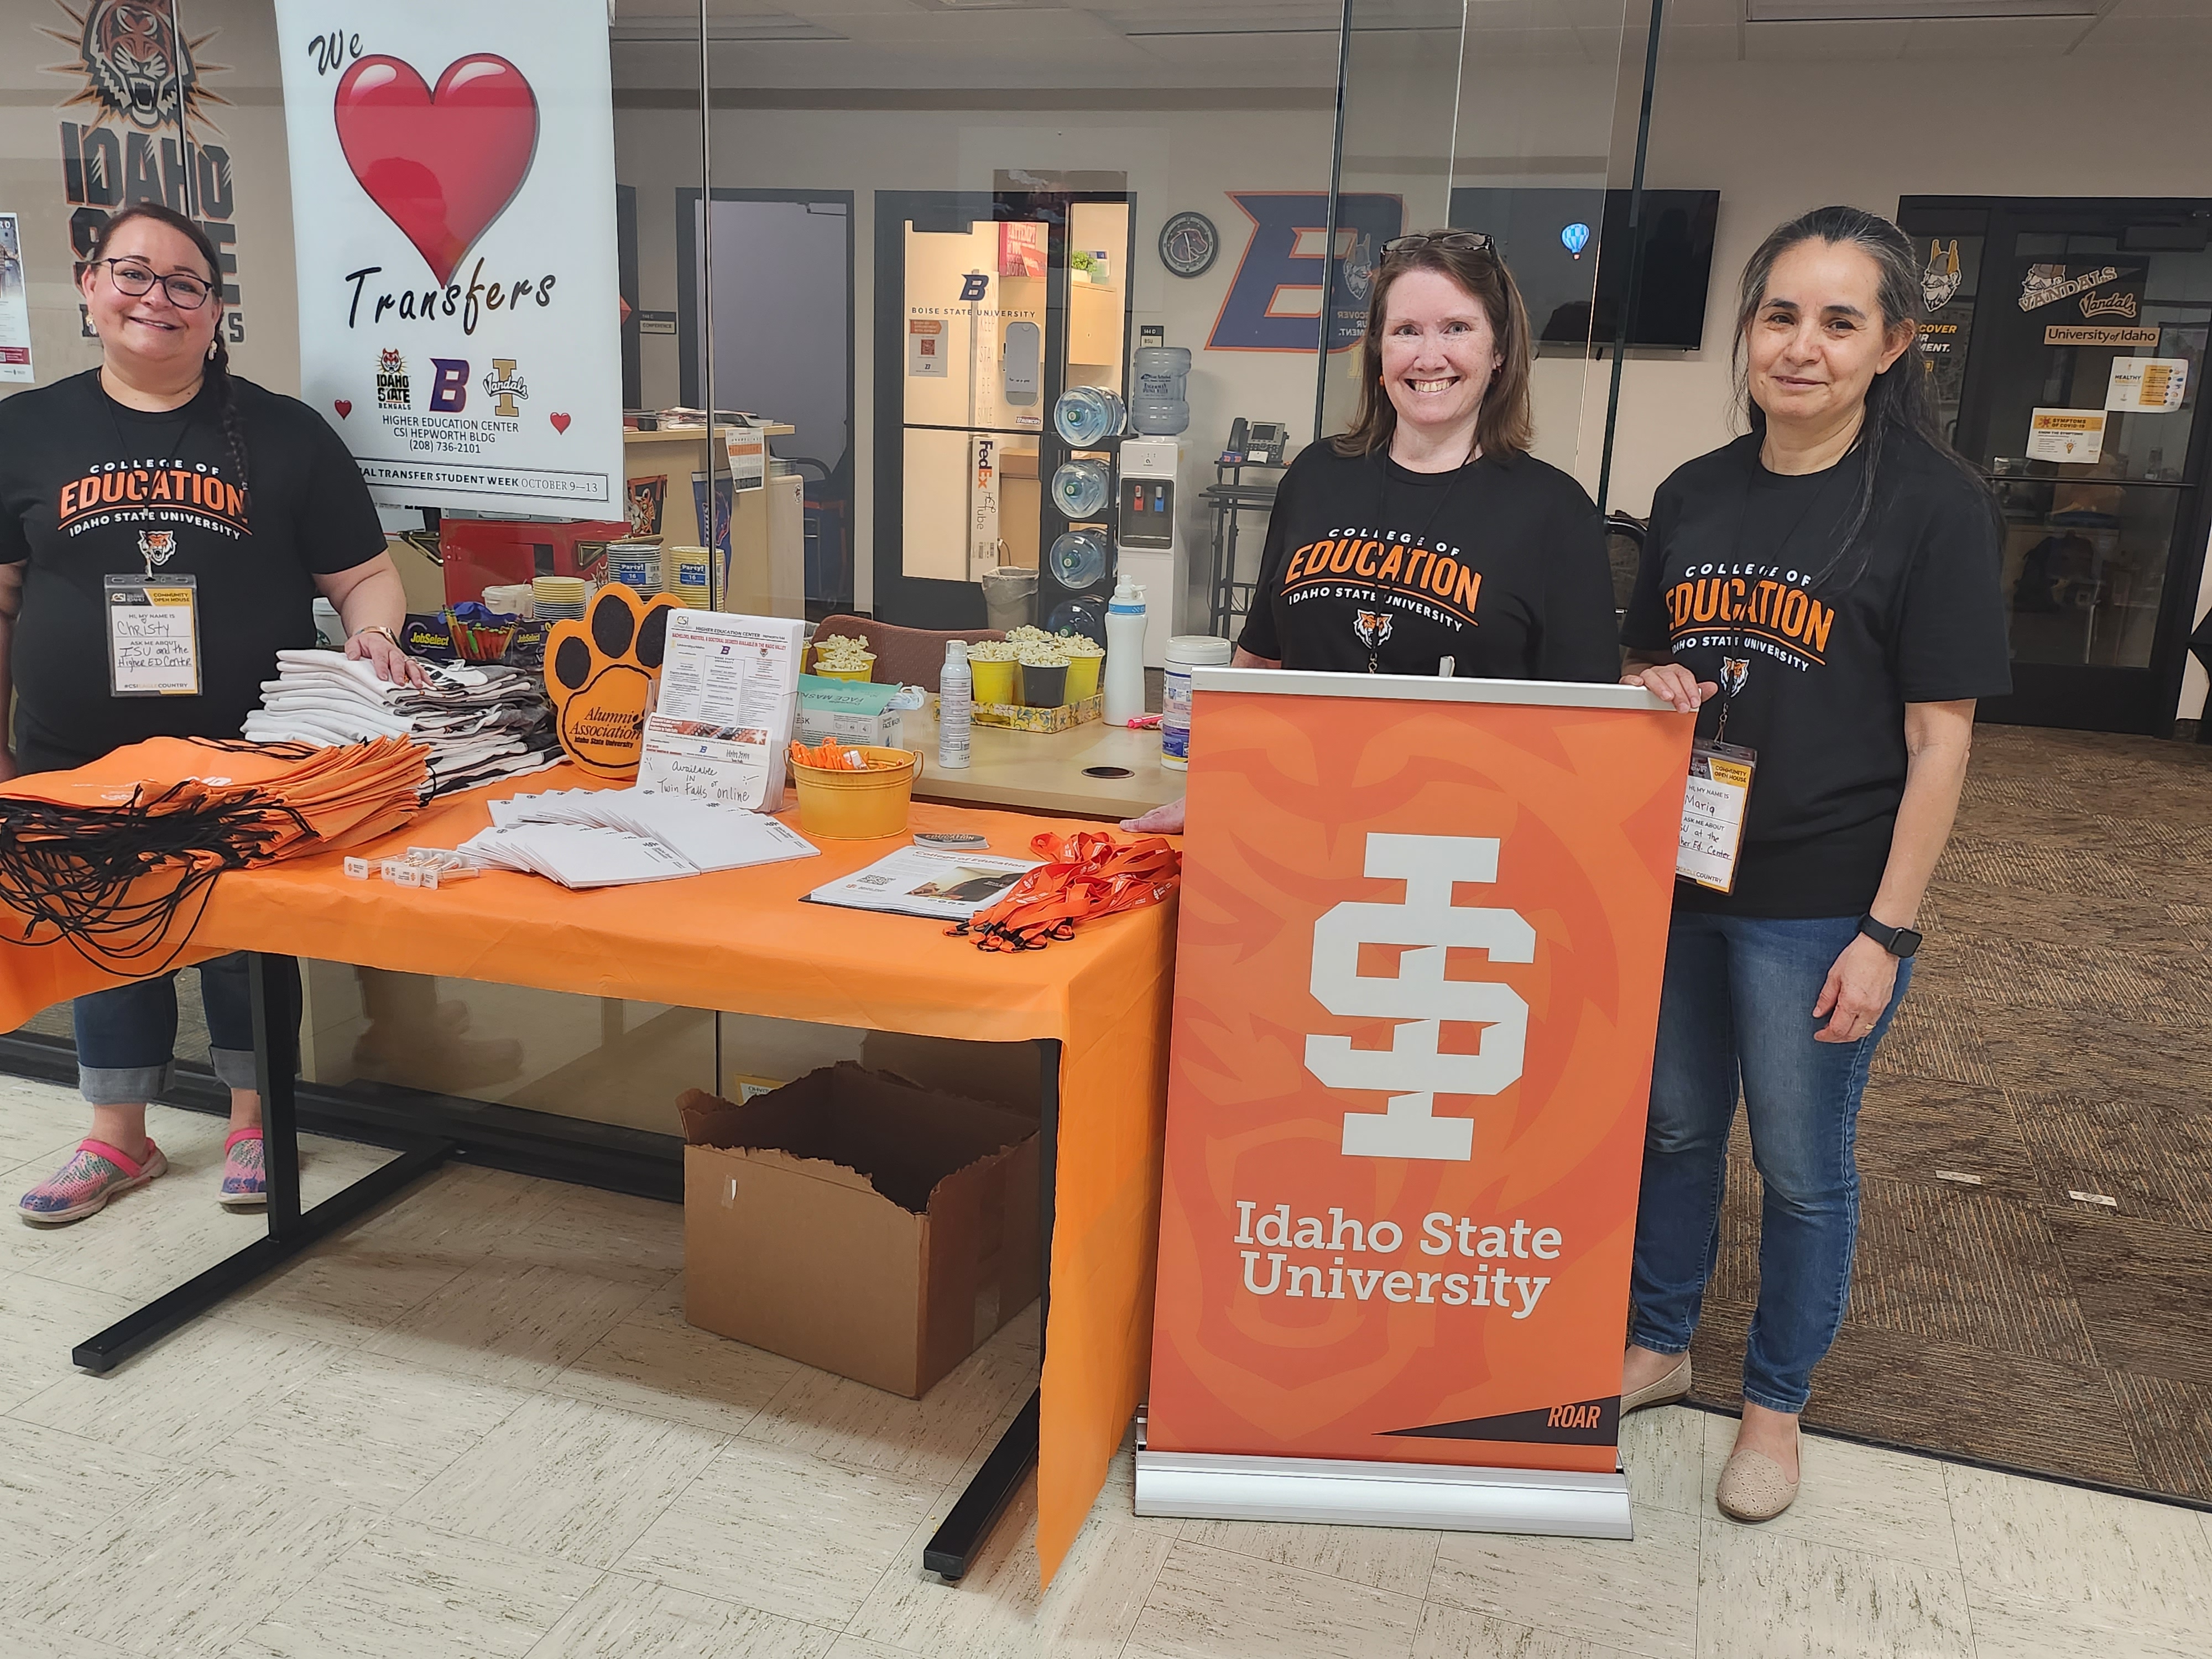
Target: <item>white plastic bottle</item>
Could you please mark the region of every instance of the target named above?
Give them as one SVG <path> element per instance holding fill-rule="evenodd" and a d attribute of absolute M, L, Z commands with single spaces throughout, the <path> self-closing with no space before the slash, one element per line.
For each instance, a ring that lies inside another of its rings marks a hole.
<path fill-rule="evenodd" d="M 1161 765 L 1172 770 L 1187 769 L 1192 714 L 1193 670 L 1203 666 L 1226 666 L 1232 661 L 1233 647 L 1231 641 L 1207 635 L 1176 635 L 1168 640 L 1164 658 Z"/>
<path fill-rule="evenodd" d="M 970 763 L 973 684 L 965 641 L 947 641 L 945 660 L 940 672 L 938 766 L 949 769 L 966 769 Z"/>
<path fill-rule="evenodd" d="M 1108 726 L 1125 726 L 1145 713 L 1146 694 L 1143 655 L 1147 622 L 1144 586 L 1122 575 L 1109 602 L 1106 614 L 1107 655 L 1103 668 L 1103 720 Z"/>

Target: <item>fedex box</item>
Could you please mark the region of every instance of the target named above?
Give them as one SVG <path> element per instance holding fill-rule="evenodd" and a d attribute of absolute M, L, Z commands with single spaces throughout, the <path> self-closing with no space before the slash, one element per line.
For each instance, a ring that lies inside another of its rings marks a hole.
<path fill-rule="evenodd" d="M 678 1102 L 685 1132 L 685 1317 L 693 1325 L 896 1394 L 917 1399 L 1038 1295 L 1038 1138 L 1034 1120 L 843 1062 L 738 1104 L 694 1090 Z"/>

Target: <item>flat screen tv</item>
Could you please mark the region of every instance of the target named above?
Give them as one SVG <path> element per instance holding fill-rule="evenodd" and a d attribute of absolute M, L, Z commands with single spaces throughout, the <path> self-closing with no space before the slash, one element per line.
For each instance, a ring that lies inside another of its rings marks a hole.
<path fill-rule="evenodd" d="M 1626 190 L 1468 187 L 1451 192 L 1452 225 L 1486 232 L 1494 239 L 1520 285 L 1539 343 L 1558 347 L 1610 344 L 1615 338 L 1629 283 L 1631 244 L 1628 226 L 1631 192 Z M 1719 199 L 1717 191 L 1646 189 L 1642 201 L 1643 264 L 1626 343 L 1632 347 L 1692 352 L 1701 348 Z"/>

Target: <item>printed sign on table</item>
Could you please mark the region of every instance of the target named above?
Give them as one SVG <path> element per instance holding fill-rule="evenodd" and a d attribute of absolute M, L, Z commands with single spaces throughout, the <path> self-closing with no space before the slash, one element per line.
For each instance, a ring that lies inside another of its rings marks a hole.
<path fill-rule="evenodd" d="M 619 309 L 608 38 L 602 0 L 278 0 L 299 279 L 302 396 L 340 433 L 380 502 L 581 519 L 616 518 L 623 489 Z"/>
<path fill-rule="evenodd" d="M 1181 915 L 1147 1447 L 1150 1450 L 1610 1472 L 1614 1464 L 1626 1304 L 1652 1054 L 1691 732 L 1686 719 L 1640 709 L 1201 691 L 1196 696 Z"/>

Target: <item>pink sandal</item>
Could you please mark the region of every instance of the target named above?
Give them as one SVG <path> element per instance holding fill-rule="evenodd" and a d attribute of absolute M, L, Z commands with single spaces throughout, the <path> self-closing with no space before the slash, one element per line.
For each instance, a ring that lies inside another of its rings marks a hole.
<path fill-rule="evenodd" d="M 225 1139 L 225 1160 L 218 1200 L 225 1207 L 237 1209 L 265 1206 L 267 1194 L 263 1131 L 258 1126 L 233 1129 Z"/>
<path fill-rule="evenodd" d="M 82 1140 L 70 1159 L 53 1176 L 23 1195 L 18 1207 L 22 1221 L 34 1226 L 59 1226 L 96 1213 L 117 1194 L 144 1185 L 166 1173 L 169 1165 L 159 1148 L 149 1138 L 143 1158 L 136 1161 L 109 1144 L 88 1137 Z"/>

